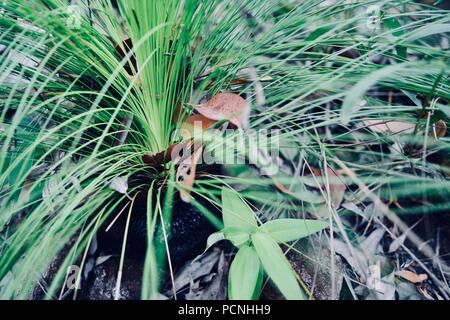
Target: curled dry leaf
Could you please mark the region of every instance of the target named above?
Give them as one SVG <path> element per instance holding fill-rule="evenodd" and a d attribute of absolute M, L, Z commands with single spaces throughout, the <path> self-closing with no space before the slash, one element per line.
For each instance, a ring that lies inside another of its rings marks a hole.
<path fill-rule="evenodd" d="M 184 140 L 181 142 L 170 145 L 167 149 L 152 155 L 143 155 L 142 160 L 146 165 L 157 168 L 171 161 L 174 161 L 174 164 L 178 165 L 187 159 L 189 155 L 193 153 L 194 149 L 192 148 L 197 148 L 197 144 L 187 137 L 188 139 Z"/>
<path fill-rule="evenodd" d="M 433 134 L 436 138 L 440 138 L 445 137 L 447 129 L 447 126 L 445 121 L 443 120 L 438 120 L 433 126 Z"/>
<path fill-rule="evenodd" d="M 239 127 L 245 127 L 248 121 L 249 109 L 245 100 L 237 94 L 229 93 L 219 93 L 203 105 L 193 106 L 201 114 L 191 115 L 185 120 L 181 127 L 184 140 L 184 142 L 177 144 L 172 144 L 168 149 L 152 155 L 144 155 L 142 159 L 144 163 L 152 167 L 159 166 L 174 159 L 171 154 L 178 149 L 186 149 L 186 142 L 190 142 L 189 138 L 193 138 L 194 129 L 206 130 L 214 125 L 218 120 L 228 120 Z M 173 116 L 173 122 L 178 121 L 181 113 L 181 103 L 178 103 Z M 177 164 L 183 161 L 175 156 L 175 163 Z"/>
<path fill-rule="evenodd" d="M 233 93 L 219 93 L 211 98 L 210 100 L 203 104 L 194 106 L 195 110 L 197 110 L 200 114 L 209 119 L 218 121 L 219 120 L 228 120 L 232 123 L 238 127 L 246 127 L 248 123 L 248 120 L 250 109 L 248 105 L 244 99 L 238 95 Z"/>
<path fill-rule="evenodd" d="M 172 151 L 179 145 L 177 144 L 171 144 L 168 149 L 165 150 L 152 155 L 144 155 L 142 158 L 143 162 L 147 165 L 151 167 L 156 167 L 161 166 L 166 163 L 171 161 L 171 159 Z"/>
<path fill-rule="evenodd" d="M 417 274 L 411 271 L 406 270 L 403 270 L 395 272 L 395 275 L 404 279 L 412 283 L 421 283 L 426 280 L 428 279 L 428 278 L 427 274 Z"/>
<path fill-rule="evenodd" d="M 195 136 L 195 130 L 200 130 L 196 132 L 198 133 L 203 131 L 213 126 L 217 121 L 213 120 L 210 119 L 200 114 L 195 114 L 197 115 L 192 115 L 183 123 L 182 128 L 182 135 L 184 139 Z"/>
<path fill-rule="evenodd" d="M 407 233 L 405 233 L 395 239 L 390 245 L 388 251 L 388 253 L 392 253 L 397 251 L 404 243 L 406 239 Z"/>
<path fill-rule="evenodd" d="M 187 120 L 185 124 L 199 127 L 203 130 L 205 130 L 212 126 L 217 122 L 215 121 L 210 119 L 200 114 L 198 115 L 191 115 Z"/>
<path fill-rule="evenodd" d="M 196 167 L 199 159 L 202 154 L 203 149 L 203 145 L 199 145 L 192 155 L 188 157 L 181 161 L 177 169 L 176 176 L 176 182 L 181 185 L 180 194 L 181 199 L 185 202 L 189 203 L 191 199 L 190 194 L 190 190 L 194 184 L 196 172 Z"/>
<path fill-rule="evenodd" d="M 413 133 L 415 126 L 415 124 L 410 122 L 394 121 L 387 122 L 382 120 L 364 120 L 363 123 L 371 130 L 378 133 Z"/>
<path fill-rule="evenodd" d="M 418 286 L 417 289 L 422 296 L 428 300 L 435 300 L 428 292 L 427 288 L 424 286 Z"/>
<path fill-rule="evenodd" d="M 371 232 L 361 243 L 360 246 L 365 255 L 369 257 L 369 258 L 373 258 L 380 250 L 381 252 L 380 243 L 386 231 L 384 228 L 380 227 Z"/>

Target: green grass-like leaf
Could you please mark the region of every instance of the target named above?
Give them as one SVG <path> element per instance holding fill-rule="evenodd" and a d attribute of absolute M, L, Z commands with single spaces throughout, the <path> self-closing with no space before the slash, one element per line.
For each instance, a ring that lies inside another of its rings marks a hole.
<path fill-rule="evenodd" d="M 250 300 L 255 296 L 255 292 L 258 291 L 258 284 L 260 276 L 260 261 L 254 248 L 249 246 L 242 246 L 234 258 L 229 271 L 228 291 L 228 295 L 231 300 Z"/>
<path fill-rule="evenodd" d="M 330 225 L 326 222 L 318 220 L 298 219 L 275 219 L 267 222 L 260 227 L 261 231 L 266 232 L 277 241 L 281 243 L 284 243 L 300 239 L 308 236 L 324 229 Z"/>
<path fill-rule="evenodd" d="M 305 300 L 306 298 L 296 278 L 294 271 L 278 245 L 274 239 L 268 235 L 263 233 L 256 233 L 252 235 L 252 242 L 265 271 L 283 295 L 290 300 Z"/>
<path fill-rule="evenodd" d="M 222 190 L 222 212 L 224 224 L 225 228 L 234 227 L 245 231 L 250 232 L 256 229 L 257 225 L 254 212 L 253 211 L 244 200 L 240 197 L 238 193 L 230 188 L 224 187 Z"/>

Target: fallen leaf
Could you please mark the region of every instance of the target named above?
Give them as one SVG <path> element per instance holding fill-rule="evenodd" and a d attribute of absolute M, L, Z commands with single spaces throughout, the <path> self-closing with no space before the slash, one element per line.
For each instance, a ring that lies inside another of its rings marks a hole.
<path fill-rule="evenodd" d="M 190 190 L 194 184 L 197 164 L 202 154 L 203 149 L 203 145 L 199 145 L 192 155 L 188 157 L 181 161 L 177 169 L 176 176 L 176 182 L 181 185 L 180 196 L 183 201 L 189 203 L 191 199 L 190 194 Z"/>
<path fill-rule="evenodd" d="M 121 176 L 115 178 L 110 182 L 109 187 L 114 190 L 122 194 L 126 194 L 126 193 L 128 189 L 128 176 Z"/>
<path fill-rule="evenodd" d="M 377 300 L 393 300 L 395 299 L 395 295 L 396 287 L 394 281 L 394 274 L 392 273 L 380 279 L 379 283 L 377 284 L 377 288 L 371 291 L 372 295 L 369 295 L 368 299 L 372 299 L 370 298 L 373 297 Z"/>
<path fill-rule="evenodd" d="M 210 251 L 209 253 L 203 254 L 197 257 L 193 260 L 186 263 L 180 270 L 175 277 L 173 284 L 177 291 L 182 289 L 198 279 L 207 275 L 211 274 L 214 267 L 218 262 L 221 254 L 217 251 Z M 173 288 L 169 289 L 171 290 L 167 290 L 166 294 L 171 296 L 173 293 Z"/>
<path fill-rule="evenodd" d="M 396 251 L 402 246 L 406 239 L 407 233 L 405 233 L 395 239 L 390 245 L 388 251 L 388 253 L 392 253 Z"/>
<path fill-rule="evenodd" d="M 417 274 L 411 271 L 406 270 L 403 270 L 395 272 L 395 275 L 404 279 L 412 283 L 421 283 L 426 280 L 428 279 L 428 275 L 423 273 L 424 274 Z"/>
<path fill-rule="evenodd" d="M 191 283 L 189 292 L 185 296 L 186 300 L 225 300 L 227 297 L 228 263 L 223 252 L 221 252 L 219 260 L 216 267 L 217 271 L 216 272 L 212 272 L 193 283 Z"/>
<path fill-rule="evenodd" d="M 368 257 L 372 257 L 373 256 L 377 253 L 380 242 L 382 239 L 386 231 L 384 228 L 380 227 L 376 229 L 375 230 L 361 242 L 360 246 L 363 251 Z"/>
<path fill-rule="evenodd" d="M 102 264 L 108 260 L 115 255 L 105 255 L 103 256 L 99 256 L 95 261 L 95 266 L 101 265 Z"/>
<path fill-rule="evenodd" d="M 398 294 L 399 298 L 399 300 L 421 300 L 421 296 L 418 291 L 415 285 L 408 282 L 401 281 L 396 287 L 396 290 Z"/>
<path fill-rule="evenodd" d="M 197 115 L 192 115 L 183 123 L 182 128 L 182 135 L 184 139 L 195 136 L 195 133 L 200 133 L 194 131 L 199 128 L 200 132 L 201 132 L 211 127 L 217 122 L 216 120 L 212 120 L 206 117 L 201 114 L 195 114 Z"/>
<path fill-rule="evenodd" d="M 418 222 L 413 225 L 406 231 L 400 236 L 399 236 L 393 240 L 389 247 L 388 252 L 388 253 L 392 253 L 398 250 L 404 243 L 407 237 L 409 231 L 413 229 L 418 223 Z"/>
<path fill-rule="evenodd" d="M 378 261 L 377 264 L 371 265 L 369 266 L 368 271 L 368 275 L 366 283 L 368 289 L 373 290 L 380 290 L 381 284 L 381 269 L 380 264 Z"/>
<path fill-rule="evenodd" d="M 413 133 L 415 126 L 415 124 L 410 122 L 395 121 L 373 120 L 364 120 L 363 123 L 371 130 L 378 133 Z"/>
<path fill-rule="evenodd" d="M 218 121 L 219 120 L 228 120 L 232 123 L 238 127 L 246 127 L 248 123 L 248 119 L 250 110 L 249 106 L 243 98 L 236 94 L 232 93 L 219 93 L 213 97 L 205 103 L 201 105 L 197 105 L 193 106 L 195 110 L 199 112 L 202 115 L 209 119 Z"/>
<path fill-rule="evenodd" d="M 215 121 L 210 119 L 200 114 L 198 115 L 192 115 L 187 119 L 186 124 L 188 124 L 194 126 L 198 126 L 202 128 L 202 129 L 206 129 L 212 126 L 217 122 Z"/>
<path fill-rule="evenodd" d="M 445 137 L 447 129 L 447 126 L 444 120 L 438 120 L 433 126 L 433 133 L 436 138 L 440 138 Z"/>
<path fill-rule="evenodd" d="M 424 297 L 429 300 L 435 300 L 428 292 L 425 286 L 420 286 L 419 285 L 418 290 L 423 296 Z"/>
<path fill-rule="evenodd" d="M 347 262 L 352 268 L 361 278 L 362 282 L 366 282 L 366 270 L 368 270 L 369 264 L 368 259 L 361 250 L 355 247 L 351 244 L 348 244 L 338 239 L 334 239 L 333 244 L 335 252 L 344 258 Z"/>
<path fill-rule="evenodd" d="M 368 278 L 366 283 L 367 287 L 370 291 L 369 295 L 366 299 L 370 300 L 374 299 L 379 300 L 395 300 L 395 295 L 396 287 L 394 281 L 394 274 L 392 273 L 381 278 L 381 265 L 379 261 L 375 264 L 369 266 L 368 273 Z"/>

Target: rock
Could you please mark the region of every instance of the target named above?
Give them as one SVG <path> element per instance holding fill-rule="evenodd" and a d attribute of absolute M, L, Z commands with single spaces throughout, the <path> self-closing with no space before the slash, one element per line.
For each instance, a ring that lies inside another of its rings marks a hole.
<path fill-rule="evenodd" d="M 103 263 L 95 267 L 89 280 L 83 284 L 78 293 L 77 299 L 84 300 L 113 300 L 115 296 L 115 291 L 119 265 L 119 257 L 111 257 Z M 122 274 L 119 300 L 135 300 L 140 299 L 143 267 L 143 263 L 141 261 L 134 259 L 125 259 Z"/>
<path fill-rule="evenodd" d="M 214 227 L 204 215 L 191 204 L 186 203 L 180 200 L 178 195 L 175 195 L 170 231 L 168 235 L 169 248 L 172 264 L 176 269 L 180 267 L 187 261 L 194 258 L 204 250 L 208 236 L 212 233 L 216 231 Z M 147 247 L 146 213 L 147 199 L 146 195 L 136 197 L 132 212 L 128 234 L 126 254 L 126 258 L 140 259 L 144 260 Z M 128 211 L 124 212 L 120 216 L 110 229 L 106 232 L 106 228 L 124 205 L 118 205 L 117 213 L 113 212 L 101 229 L 98 235 L 99 249 L 104 255 L 112 254 L 116 255 L 120 254 Z M 204 201 L 198 200 L 204 206 L 208 206 L 213 212 L 217 212 L 215 208 L 211 209 Z M 159 239 L 163 244 L 164 238 Z"/>
<path fill-rule="evenodd" d="M 42 274 L 39 280 L 30 296 L 32 300 L 53 299 L 57 299 L 60 297 L 47 297 L 46 291 L 52 282 L 54 278 L 64 261 L 64 260 L 69 253 L 71 248 L 76 242 L 78 234 L 74 236 L 70 240 L 53 260 Z"/>

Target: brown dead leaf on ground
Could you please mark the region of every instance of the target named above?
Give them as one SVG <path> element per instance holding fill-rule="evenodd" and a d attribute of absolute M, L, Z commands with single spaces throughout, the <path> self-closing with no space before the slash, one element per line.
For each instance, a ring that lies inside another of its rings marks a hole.
<path fill-rule="evenodd" d="M 194 130 L 199 129 L 200 131 L 201 132 L 206 130 L 214 126 L 217 122 L 218 121 L 212 120 L 200 114 L 195 114 L 197 115 L 192 115 L 188 117 L 184 123 L 182 125 L 182 135 L 184 139 L 195 136 L 194 135 Z"/>
<path fill-rule="evenodd" d="M 396 121 L 391 121 L 387 122 L 382 120 L 364 120 L 363 122 L 366 127 L 373 131 L 377 133 L 413 133 L 415 126 L 415 124 L 410 122 Z"/>
<path fill-rule="evenodd" d="M 193 115 L 189 117 L 185 123 L 189 125 L 201 127 L 204 130 L 209 128 L 214 125 L 217 121 L 213 120 L 210 119 L 200 114 L 198 115 Z"/>
<path fill-rule="evenodd" d="M 447 126 L 445 121 L 441 119 L 442 120 L 438 120 L 433 126 L 433 130 L 432 135 L 436 138 L 440 138 L 445 137 L 447 130 Z"/>
<path fill-rule="evenodd" d="M 395 275 L 404 279 L 412 283 L 421 283 L 426 280 L 428 279 L 428 275 L 423 273 L 424 274 L 417 274 L 411 271 L 407 270 L 403 270 L 395 272 Z"/>
<path fill-rule="evenodd" d="M 232 123 L 238 127 L 242 128 L 247 126 L 250 107 L 243 98 L 236 94 L 232 93 L 227 93 L 223 92 L 225 93 L 220 93 L 214 96 L 209 100 L 205 103 L 201 105 L 195 105 L 193 106 L 195 110 L 205 117 L 209 119 L 218 121 L 221 120 L 228 120 Z"/>

